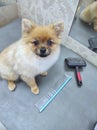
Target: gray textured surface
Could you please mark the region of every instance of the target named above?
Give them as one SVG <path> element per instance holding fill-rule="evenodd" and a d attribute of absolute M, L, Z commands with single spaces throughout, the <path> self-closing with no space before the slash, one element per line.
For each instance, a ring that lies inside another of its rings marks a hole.
<path fill-rule="evenodd" d="M 66 71 L 67 69 L 64 65 L 64 58 L 71 56 L 79 56 L 77 55 L 66 48 L 62 46 L 61 49 L 61 54 L 59 59 L 57 63 L 49 70 L 48 75 L 47 77 L 37 77 L 37 81 L 40 89 L 40 94 L 36 96 L 32 94 L 29 88 L 27 85 L 20 81 L 17 84 L 17 88 L 14 92 L 10 92 L 7 87 L 7 83 L 5 80 L 1 80 L 0 83 L 0 121 L 2 121 L 5 126 L 6 126 L 7 130 L 66 130 L 92 130 L 94 122 L 97 121 L 97 72 L 97 68 L 88 63 L 87 62 L 87 67 L 82 70 L 85 70 L 81 72 L 82 78 L 83 76 L 83 81 L 84 85 L 80 88 L 77 87 L 74 74 L 74 71 Z M 72 80 L 68 85 L 68 86 L 61 91 L 61 92 L 45 110 L 41 113 L 38 112 L 34 104 L 45 94 L 46 94 L 49 89 L 53 85 L 55 81 L 61 74 L 66 73 L 73 76 Z M 20 20 L 17 20 L 12 23 L 2 28 L 0 28 L 0 51 L 10 44 L 12 42 L 19 39 L 20 37 Z"/>

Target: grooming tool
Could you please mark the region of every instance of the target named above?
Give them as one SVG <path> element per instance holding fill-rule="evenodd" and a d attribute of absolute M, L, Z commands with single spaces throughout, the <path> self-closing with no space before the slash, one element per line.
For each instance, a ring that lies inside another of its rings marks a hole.
<path fill-rule="evenodd" d="M 65 74 L 65 75 L 62 76 L 55 84 L 53 88 L 51 88 L 47 95 L 41 98 L 35 105 L 38 109 L 40 113 L 41 112 L 49 105 L 49 104 L 59 93 L 67 84 L 72 78 L 72 77 Z"/>
<path fill-rule="evenodd" d="M 92 37 L 88 39 L 89 45 L 90 45 L 89 48 L 93 51 L 97 53 L 97 36 L 93 37 Z"/>
<path fill-rule="evenodd" d="M 75 68 L 76 75 L 77 81 L 78 86 L 82 86 L 82 80 L 81 75 L 79 69 L 79 68 L 84 67 L 86 66 L 86 62 L 81 58 L 66 58 L 65 61 L 68 67 L 73 68 Z"/>

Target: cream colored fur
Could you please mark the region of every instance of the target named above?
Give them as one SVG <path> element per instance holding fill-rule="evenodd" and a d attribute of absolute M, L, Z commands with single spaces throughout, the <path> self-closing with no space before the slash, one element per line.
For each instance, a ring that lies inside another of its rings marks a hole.
<path fill-rule="evenodd" d="M 28 55 L 26 50 L 28 47 L 27 43 L 26 45 L 22 40 L 17 41 L 19 42 L 14 43 L 6 49 L 0 54 L 0 73 L 1 77 L 5 79 L 9 78 L 9 80 L 16 80 L 20 75 L 24 75 L 28 77 L 35 77 L 35 76 L 45 72 L 46 71 L 57 61 L 60 51 L 60 46 L 58 46 L 58 48 L 49 56 L 45 58 L 38 57 L 38 56 L 33 53 L 32 54 L 32 50 Z"/>

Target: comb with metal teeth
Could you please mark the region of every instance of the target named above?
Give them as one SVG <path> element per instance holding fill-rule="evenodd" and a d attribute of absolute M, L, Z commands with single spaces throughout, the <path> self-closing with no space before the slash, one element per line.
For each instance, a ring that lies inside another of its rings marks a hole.
<path fill-rule="evenodd" d="M 72 77 L 65 74 L 65 75 L 62 76 L 55 84 L 53 88 L 51 88 L 47 95 L 42 97 L 35 105 L 38 109 L 40 113 L 41 112 L 49 105 L 49 104 L 59 93 L 67 84 L 72 78 Z"/>

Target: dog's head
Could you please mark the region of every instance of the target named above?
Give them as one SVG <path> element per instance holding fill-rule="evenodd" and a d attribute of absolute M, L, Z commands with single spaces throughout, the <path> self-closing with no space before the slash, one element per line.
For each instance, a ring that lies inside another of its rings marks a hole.
<path fill-rule="evenodd" d="M 57 48 L 61 42 L 61 33 L 62 33 L 64 28 L 63 23 L 64 22 L 58 22 L 58 23 L 45 26 L 39 26 L 32 22 L 32 21 L 27 19 L 23 19 L 22 22 L 22 35 L 24 42 L 30 46 L 30 48 L 33 52 L 34 53 L 39 56 L 42 57 L 46 57 L 52 53 Z"/>

